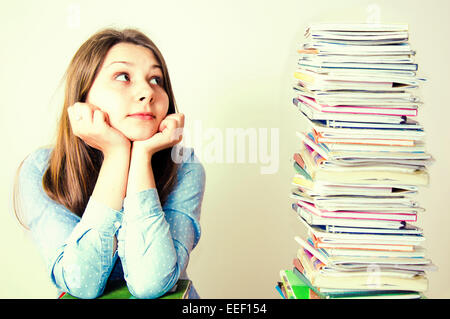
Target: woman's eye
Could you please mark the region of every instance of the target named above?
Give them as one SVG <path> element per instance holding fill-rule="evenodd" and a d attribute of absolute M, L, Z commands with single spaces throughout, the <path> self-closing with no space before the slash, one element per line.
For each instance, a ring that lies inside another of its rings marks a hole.
<path fill-rule="evenodd" d="M 117 77 L 116 75 L 116 80 L 121 81 L 128 82 L 130 80 L 129 75 L 125 73 L 123 73 L 119 74 Z"/>
<path fill-rule="evenodd" d="M 150 83 L 153 84 L 158 85 L 162 85 L 162 81 L 163 82 L 161 77 L 154 77 L 150 79 Z"/>

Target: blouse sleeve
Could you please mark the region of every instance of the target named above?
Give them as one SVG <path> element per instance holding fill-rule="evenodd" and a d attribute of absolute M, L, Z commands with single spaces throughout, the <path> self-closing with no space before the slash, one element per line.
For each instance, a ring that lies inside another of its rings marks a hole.
<path fill-rule="evenodd" d="M 156 298 L 162 295 L 172 288 L 186 268 L 189 260 L 189 254 L 199 241 L 201 231 L 200 226 L 200 214 L 205 185 L 205 172 L 203 166 L 196 158 L 192 150 L 190 159 L 179 166 L 177 177 L 177 184 L 162 208 L 156 188 L 150 189 L 127 196 L 124 201 L 124 214 L 123 223 L 118 236 L 118 250 L 121 260 L 127 285 L 131 293 L 138 298 Z"/>
<path fill-rule="evenodd" d="M 94 298 L 102 294 L 108 278 L 117 256 L 113 251 L 113 240 L 122 220 L 123 212 L 114 210 L 90 198 L 83 215 L 81 219 L 65 207 L 50 199 L 42 188 L 42 178 L 47 166 L 49 150 L 40 149 L 26 158 L 20 170 L 18 182 L 22 216 L 30 229 L 32 237 L 45 261 L 50 278 L 57 288 L 79 298 Z"/>

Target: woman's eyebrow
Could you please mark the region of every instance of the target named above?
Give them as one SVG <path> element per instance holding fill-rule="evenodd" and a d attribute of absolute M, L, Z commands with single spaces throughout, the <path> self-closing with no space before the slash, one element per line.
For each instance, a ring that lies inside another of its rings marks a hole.
<path fill-rule="evenodd" d="M 135 65 L 131 62 L 123 61 L 114 61 L 112 62 L 108 65 L 105 67 L 109 67 L 114 64 L 119 63 L 120 63 L 132 66 L 133 65 Z"/>
<path fill-rule="evenodd" d="M 114 64 L 120 63 L 130 66 L 134 66 L 135 64 L 131 62 L 125 61 L 114 61 L 112 62 L 108 65 L 105 67 L 107 68 Z M 162 70 L 162 69 L 161 65 L 157 64 L 155 64 L 150 67 L 152 69 L 153 69 L 157 68 Z"/>

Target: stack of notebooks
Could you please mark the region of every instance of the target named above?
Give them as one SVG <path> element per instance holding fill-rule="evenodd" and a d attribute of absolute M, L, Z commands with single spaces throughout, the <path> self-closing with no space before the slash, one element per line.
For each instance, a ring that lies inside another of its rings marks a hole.
<path fill-rule="evenodd" d="M 321 24 L 309 26 L 305 34 L 306 42 L 298 52 L 299 58 L 295 77 L 293 102 L 306 122 L 306 130 L 297 132 L 300 147 L 293 156 L 294 175 L 291 195 L 295 221 L 307 236 L 294 237 L 300 246 L 290 270 L 282 270 L 278 289 L 284 298 L 422 298 L 428 287 L 426 272 L 436 268 L 425 254 L 423 230 L 413 224 L 424 210 L 416 200 L 419 187 L 427 185 L 429 180 L 427 169 L 433 158 L 425 151 L 425 131 L 416 119 L 422 103 L 416 92 L 423 80 L 416 75 L 418 67 L 414 60 L 415 53 L 410 47 L 407 25 L 353 24 Z"/>

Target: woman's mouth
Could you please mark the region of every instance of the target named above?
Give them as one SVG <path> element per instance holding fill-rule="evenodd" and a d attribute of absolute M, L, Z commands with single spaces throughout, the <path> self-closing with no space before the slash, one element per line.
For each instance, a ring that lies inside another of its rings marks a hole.
<path fill-rule="evenodd" d="M 129 117 L 141 120 L 152 120 L 156 118 L 154 114 L 150 112 L 141 112 L 137 113 L 129 114 L 128 117 Z"/>

